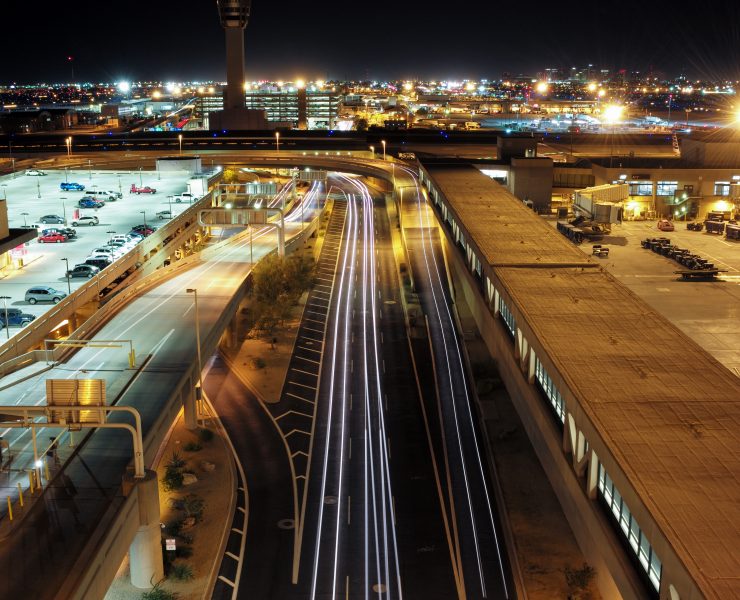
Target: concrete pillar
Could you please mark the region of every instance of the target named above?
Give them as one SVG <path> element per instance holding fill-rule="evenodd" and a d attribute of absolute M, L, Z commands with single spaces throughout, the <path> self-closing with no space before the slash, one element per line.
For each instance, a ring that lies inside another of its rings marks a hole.
<path fill-rule="evenodd" d="M 197 419 L 195 388 L 197 384 L 197 373 L 192 385 L 186 385 L 182 391 L 182 396 L 184 411 L 184 420 L 186 428 L 191 431 L 196 430 L 198 426 Z"/>
<path fill-rule="evenodd" d="M 137 588 L 147 589 L 163 579 L 164 575 L 161 539 L 160 514 L 157 475 L 155 471 L 147 470 L 143 480 L 134 480 L 132 475 L 126 476 L 133 484 L 138 495 L 139 521 L 140 526 L 129 549 L 131 582 Z"/>
<path fill-rule="evenodd" d="M 594 450 L 590 450 L 589 455 L 589 464 L 587 482 L 587 494 L 590 499 L 595 500 L 597 496 L 598 476 L 598 457 Z"/>

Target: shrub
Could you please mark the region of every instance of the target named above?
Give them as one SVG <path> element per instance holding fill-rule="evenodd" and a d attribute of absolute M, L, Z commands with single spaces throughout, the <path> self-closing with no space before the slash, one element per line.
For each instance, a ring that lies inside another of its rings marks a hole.
<path fill-rule="evenodd" d="M 596 573 L 595 569 L 588 564 L 584 562 L 582 567 L 578 569 L 573 569 L 566 567 L 564 571 L 566 582 L 568 586 L 571 590 L 585 590 L 589 585 L 592 579 L 595 577 Z"/>
<path fill-rule="evenodd" d="M 165 531 L 168 535 L 176 537 L 180 535 L 183 524 L 184 519 L 180 518 L 173 520 L 165 526 Z"/>
<path fill-rule="evenodd" d="M 162 480 L 163 489 L 168 492 L 180 489 L 183 485 L 183 473 L 179 469 L 168 466 L 165 475 Z"/>
<path fill-rule="evenodd" d="M 188 452 L 196 452 L 201 450 L 202 446 L 197 442 L 191 442 L 193 441 L 189 442 L 184 446 L 184 450 Z"/>
<path fill-rule="evenodd" d="M 205 501 L 200 497 L 195 494 L 188 494 L 183 500 L 183 509 L 187 517 L 194 517 L 197 521 L 201 521 L 205 507 Z"/>
<path fill-rule="evenodd" d="M 188 564 L 182 563 L 176 563 L 172 565 L 169 574 L 172 578 L 178 581 L 189 581 L 194 578 L 194 574 L 192 568 Z"/>
<path fill-rule="evenodd" d="M 186 462 L 181 456 L 178 452 L 174 451 L 172 454 L 170 459 L 167 464 L 167 468 L 179 469 L 183 468 L 186 464 Z"/>
<path fill-rule="evenodd" d="M 212 430 L 204 428 L 198 428 L 198 434 L 199 440 L 204 443 L 208 443 L 212 440 L 214 436 L 214 432 Z"/>
<path fill-rule="evenodd" d="M 175 600 L 178 598 L 178 594 L 171 592 L 160 587 L 162 583 L 158 583 L 150 590 L 142 593 L 141 597 L 140 595 L 141 600 Z"/>

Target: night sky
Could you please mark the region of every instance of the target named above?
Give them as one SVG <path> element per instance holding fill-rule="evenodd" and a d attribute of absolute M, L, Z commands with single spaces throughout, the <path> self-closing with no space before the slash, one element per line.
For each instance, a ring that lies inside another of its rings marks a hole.
<path fill-rule="evenodd" d="M 705 79 L 740 78 L 740 3 L 736 0 L 696 0 L 688 11 L 677 2 L 642 0 L 571 2 L 536 2 L 504 0 L 472 0 L 446 3 L 415 0 L 396 2 L 323 0 L 318 2 L 253 0 L 251 21 L 246 31 L 247 74 L 250 79 L 283 79 L 484 78 L 497 79 L 504 73 L 533 75 L 542 68 L 580 66 L 589 63 L 611 69 L 652 70 L 673 76 L 683 73 Z M 215 0 L 126 0 L 121 2 L 82 0 L 3 0 L 0 15 L 3 51 L 0 66 L 0 83 L 60 82 L 72 79 L 68 56 L 73 56 L 76 81 L 161 80 L 223 80 L 223 34 L 219 25 Z"/>

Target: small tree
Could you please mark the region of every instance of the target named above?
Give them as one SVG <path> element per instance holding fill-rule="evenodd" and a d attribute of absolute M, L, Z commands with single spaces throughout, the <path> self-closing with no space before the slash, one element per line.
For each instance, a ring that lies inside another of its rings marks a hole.
<path fill-rule="evenodd" d="M 238 183 L 238 172 L 232 168 L 228 168 L 224 170 L 222 179 L 223 183 Z"/>
<path fill-rule="evenodd" d="M 355 121 L 355 129 L 358 131 L 367 131 L 368 127 L 368 120 L 365 118 L 360 118 Z"/>

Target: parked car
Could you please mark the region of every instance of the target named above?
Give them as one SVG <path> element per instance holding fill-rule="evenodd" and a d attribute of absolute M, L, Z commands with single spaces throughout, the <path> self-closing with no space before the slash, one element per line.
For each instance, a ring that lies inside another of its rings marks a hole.
<path fill-rule="evenodd" d="M 39 218 L 39 222 L 42 224 L 64 224 L 65 220 L 61 216 L 55 215 L 45 215 Z"/>
<path fill-rule="evenodd" d="M 67 293 L 60 291 L 48 286 L 36 286 L 27 290 L 25 294 L 25 301 L 31 304 L 35 304 L 38 302 L 52 302 L 56 304 L 66 297 Z"/>
<path fill-rule="evenodd" d="M 80 216 L 80 217 L 72 221 L 72 225 L 76 227 L 77 226 L 83 226 L 85 225 L 90 226 L 99 225 L 99 220 L 97 216 Z"/>
<path fill-rule="evenodd" d="M 119 256 L 124 252 L 120 248 L 116 248 L 105 245 L 107 246 L 103 246 L 97 247 L 92 251 L 91 255 L 98 254 L 104 254 L 115 258 L 115 257 Z"/>
<path fill-rule="evenodd" d="M 6 310 L 0 310 L 0 328 L 4 328 L 10 326 L 17 326 L 24 327 L 36 318 L 34 315 L 22 312 L 22 310 L 17 308 L 9 308 Z M 7 321 L 5 320 L 7 315 Z"/>
<path fill-rule="evenodd" d="M 63 182 L 59 184 L 62 191 L 84 191 L 85 185 L 74 182 Z"/>
<path fill-rule="evenodd" d="M 88 255 L 85 259 L 86 261 L 93 259 L 95 260 L 100 259 L 104 259 L 110 261 L 110 263 L 114 262 L 117 258 L 109 253 L 92 252 L 92 253 Z"/>
<path fill-rule="evenodd" d="M 187 192 L 185 193 L 178 194 L 171 196 L 175 203 L 187 202 L 191 203 L 198 200 L 198 197 L 195 195 Z"/>
<path fill-rule="evenodd" d="M 36 169 L 30 169 L 26 171 L 26 175 L 29 176 L 44 176 L 48 175 L 44 171 Z"/>
<path fill-rule="evenodd" d="M 155 194 L 157 190 L 148 186 L 137 187 L 135 184 L 131 184 L 130 193 L 135 194 L 140 194 L 144 193 L 149 194 Z"/>
<path fill-rule="evenodd" d="M 78 277 L 82 277 L 91 278 L 98 274 L 100 270 L 99 268 L 93 265 L 87 264 L 78 264 L 72 269 L 66 272 L 66 276 L 71 278 Z"/>
<path fill-rule="evenodd" d="M 104 202 L 100 202 L 90 197 L 86 197 L 78 200 L 78 206 L 81 208 L 100 208 L 104 206 Z"/>
<path fill-rule="evenodd" d="M 105 201 L 106 200 L 114 201 L 122 198 L 122 193 L 111 190 L 99 190 L 94 188 L 92 189 L 88 188 L 87 191 L 89 195 L 96 198 L 96 199 Z"/>
<path fill-rule="evenodd" d="M 96 258 L 86 258 L 84 265 L 85 264 L 95 266 L 101 270 L 113 263 L 112 259 L 108 257 L 103 257 L 101 256 Z"/>
<path fill-rule="evenodd" d="M 153 233 L 156 229 L 151 226 L 147 225 L 140 224 L 132 227 L 131 232 L 141 234 L 139 235 L 147 236 Z"/>
<path fill-rule="evenodd" d="M 134 236 L 129 234 L 116 234 L 111 237 L 110 242 L 119 241 L 125 244 L 134 244 L 138 242 L 142 237 L 138 235 Z"/>
<path fill-rule="evenodd" d="M 58 243 L 67 242 L 67 237 L 63 234 L 58 232 L 54 232 L 46 235 L 42 235 L 38 237 L 38 243 Z"/>
<path fill-rule="evenodd" d="M 674 226 L 672 222 L 667 219 L 660 219 L 657 224 L 657 228 L 661 231 L 674 231 Z"/>
<path fill-rule="evenodd" d="M 172 215 L 170 210 L 163 210 L 156 213 L 156 217 L 161 220 L 167 219 L 171 219 Z"/>
<path fill-rule="evenodd" d="M 43 229 L 40 233 L 41 236 L 44 236 L 52 234 L 57 233 L 64 235 L 68 240 L 76 237 L 76 229 L 63 227 L 61 228 L 49 228 Z"/>

